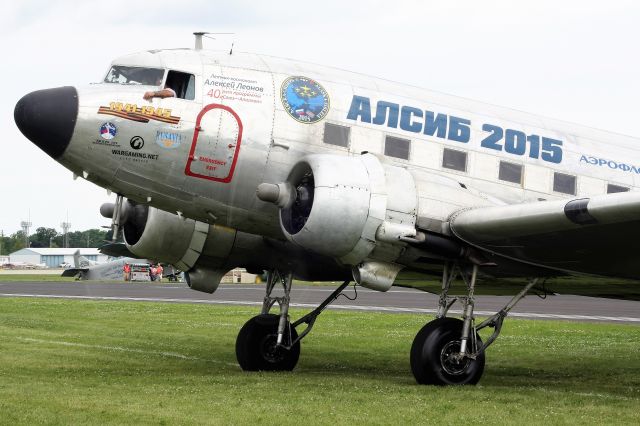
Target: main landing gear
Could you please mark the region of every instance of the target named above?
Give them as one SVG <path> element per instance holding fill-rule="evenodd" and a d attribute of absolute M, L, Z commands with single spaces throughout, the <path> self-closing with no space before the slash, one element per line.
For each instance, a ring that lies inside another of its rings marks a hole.
<path fill-rule="evenodd" d="M 476 384 L 480 379 L 484 369 L 486 348 L 493 343 L 500 333 L 504 319 L 508 313 L 526 294 L 536 283 L 538 279 L 532 279 L 518 295 L 514 296 L 508 304 L 497 313 L 476 326 L 474 314 L 474 293 L 478 267 L 474 264 L 470 275 L 462 270 L 458 264 L 445 264 L 442 281 L 442 291 L 440 297 L 437 318 L 424 326 L 415 337 L 410 354 L 410 362 L 412 371 L 418 384 L 450 385 Z M 448 296 L 451 284 L 459 274 L 467 286 L 467 296 Z M 446 316 L 450 308 L 458 300 L 463 306 L 463 315 L 462 320 Z M 493 333 L 484 344 L 477 332 L 486 327 L 493 327 Z"/>
<path fill-rule="evenodd" d="M 496 339 L 500 333 L 504 319 L 512 309 L 539 280 L 533 279 L 498 312 L 478 325 L 475 324 L 474 309 L 474 293 L 478 267 L 474 264 L 470 273 L 466 272 L 457 263 L 445 264 L 437 318 L 424 326 L 415 337 L 410 351 L 410 366 L 418 384 L 450 385 L 476 384 L 482 376 L 485 364 L 485 351 Z M 284 274 L 276 269 L 268 272 L 267 286 L 261 314 L 250 319 L 240 330 L 236 343 L 236 354 L 239 365 L 244 371 L 290 371 L 294 369 L 300 356 L 300 342 L 311 330 L 317 318 L 325 308 L 339 297 L 351 281 L 345 281 L 315 309 L 292 324 L 288 315 L 292 277 L 291 273 Z M 467 296 L 449 296 L 450 286 L 459 275 L 467 286 Z M 446 317 L 450 308 L 458 300 L 463 306 L 462 319 Z M 493 328 L 493 332 L 484 343 L 477 332 L 487 327 Z M 277 283 L 282 286 L 284 295 L 277 297 L 271 295 Z M 280 314 L 269 313 L 277 302 Z M 298 333 L 298 327 L 306 323 L 306 328 Z"/>
<path fill-rule="evenodd" d="M 243 326 L 238 335 L 236 343 L 236 357 L 241 368 L 246 371 L 290 371 L 294 369 L 300 356 L 300 342 L 311 330 L 317 318 L 326 307 L 338 298 L 344 289 L 348 286 L 350 281 L 345 281 L 324 301 L 317 308 L 293 323 L 290 322 L 288 313 L 292 280 L 292 273 L 284 274 L 276 269 L 268 272 L 266 291 L 261 314 L 252 318 Z M 284 295 L 279 297 L 272 296 L 272 292 L 278 283 L 282 285 Z M 280 309 L 279 315 L 270 313 L 271 308 L 277 303 Z M 307 327 L 298 334 L 296 328 L 305 323 Z"/>

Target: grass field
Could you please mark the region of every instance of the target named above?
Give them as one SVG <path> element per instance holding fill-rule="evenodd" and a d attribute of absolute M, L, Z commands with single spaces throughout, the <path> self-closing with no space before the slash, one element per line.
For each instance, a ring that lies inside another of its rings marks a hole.
<path fill-rule="evenodd" d="M 239 327 L 257 311 L 251 308 L 170 304 L 4 298 L 0 300 L 0 424 L 52 423 L 57 424 L 147 424 L 343 424 L 352 423 L 407 424 L 426 423 L 459 424 L 640 424 L 640 328 L 635 326 L 542 321 L 507 320 L 501 338 L 489 349 L 484 379 L 475 387 L 436 388 L 415 385 L 408 363 L 408 353 L 414 335 L 428 318 L 415 315 L 326 311 L 302 346 L 302 357 L 294 373 L 242 373 L 236 364 L 234 346 Z M 291 311 L 296 318 L 302 311 Z"/>
<path fill-rule="evenodd" d="M 12 274 L 6 273 L 0 274 L 0 282 L 30 282 L 34 281 L 41 282 L 71 282 L 76 280 L 72 277 L 61 277 L 60 275 L 46 274 L 30 274 L 10 273 Z"/>

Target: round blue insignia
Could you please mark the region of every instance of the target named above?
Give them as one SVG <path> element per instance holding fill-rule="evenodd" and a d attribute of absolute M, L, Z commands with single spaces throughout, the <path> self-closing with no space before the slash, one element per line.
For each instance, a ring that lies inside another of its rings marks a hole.
<path fill-rule="evenodd" d="M 117 132 L 117 128 L 114 123 L 108 122 L 106 122 L 101 125 L 100 130 L 100 135 L 103 139 L 107 140 L 111 140 L 112 139 L 116 136 Z"/>
<path fill-rule="evenodd" d="M 281 98 L 284 108 L 292 118 L 299 122 L 309 124 L 317 122 L 323 119 L 328 113 L 330 106 L 329 96 L 326 90 L 317 82 L 306 77 L 298 76 L 286 78 L 281 87 Z"/>

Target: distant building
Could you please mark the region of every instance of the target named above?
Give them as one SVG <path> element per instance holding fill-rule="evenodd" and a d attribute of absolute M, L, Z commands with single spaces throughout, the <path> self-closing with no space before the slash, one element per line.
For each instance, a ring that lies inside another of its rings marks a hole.
<path fill-rule="evenodd" d="M 8 262 L 9 263 L 43 264 L 51 268 L 57 268 L 63 263 L 74 264 L 73 254 L 79 249 L 80 254 L 90 260 L 101 262 L 106 262 L 109 257 L 99 252 L 98 248 L 24 248 L 10 254 Z"/>
<path fill-rule="evenodd" d="M 0 255 L 0 265 L 5 265 L 3 264 L 9 263 L 9 256 L 2 255 L 1 257 Z"/>
<path fill-rule="evenodd" d="M 235 268 L 223 276 L 220 283 L 256 283 L 257 275 L 248 273 L 245 268 Z"/>

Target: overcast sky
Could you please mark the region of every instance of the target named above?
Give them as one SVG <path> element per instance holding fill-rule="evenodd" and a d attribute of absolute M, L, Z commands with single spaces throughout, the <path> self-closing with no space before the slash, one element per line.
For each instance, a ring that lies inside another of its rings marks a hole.
<path fill-rule="evenodd" d="M 0 3 L 0 33 L 2 93 L 0 100 L 0 195 L 0 229 L 7 235 L 20 229 L 20 221 L 30 217 L 34 228 L 41 226 L 59 228 L 67 213 L 73 230 L 83 230 L 109 224 L 98 213 L 100 204 L 109 200 L 106 191 L 81 179 L 73 181 L 71 174 L 23 137 L 13 122 L 13 108 L 21 96 L 33 90 L 66 85 L 84 85 L 101 79 L 113 57 L 150 48 L 192 47 L 192 31 L 235 32 L 235 49 L 326 64 L 448 93 L 636 136 L 640 119 L 640 2 L 616 0 L 582 1 L 539 0 L 526 2 L 502 1 L 333 1 L 171 1 L 137 2 L 117 0 L 103 1 L 22 1 Z M 220 48 L 231 44 L 223 35 L 216 41 L 205 40 L 205 48 Z"/>

